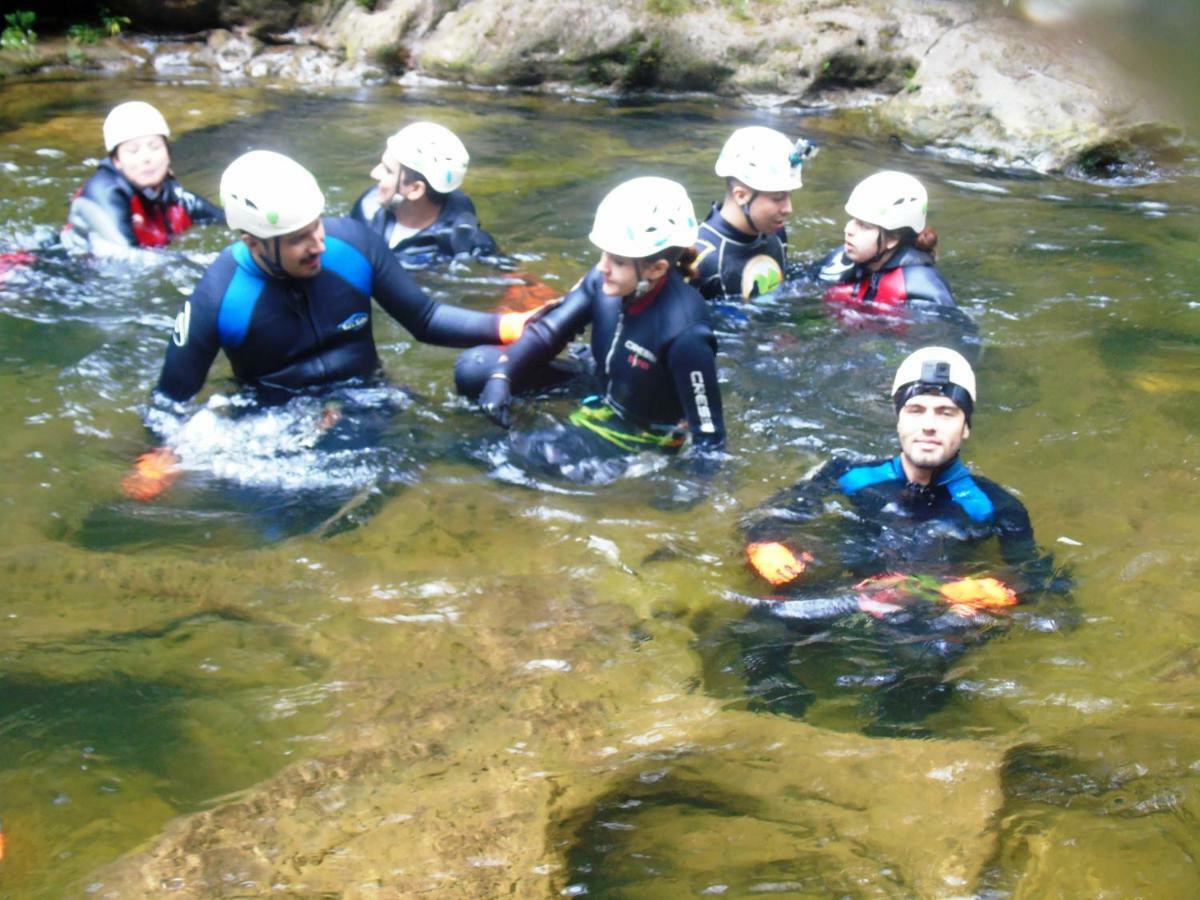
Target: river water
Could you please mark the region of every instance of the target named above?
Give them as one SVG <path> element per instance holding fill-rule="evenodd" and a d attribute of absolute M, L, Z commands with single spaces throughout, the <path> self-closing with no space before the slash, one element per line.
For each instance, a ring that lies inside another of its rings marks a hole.
<path fill-rule="evenodd" d="M 827 319 L 811 289 L 794 288 L 721 332 L 730 460 L 708 481 L 655 459 L 601 489 L 525 478 L 497 464 L 503 437 L 453 394 L 452 351 L 420 345 L 388 320 L 375 325 L 391 385 L 341 393 L 342 420 L 329 435 L 314 429 L 325 407 L 309 400 L 263 415 L 218 399 L 192 419 L 147 416 L 146 405 L 177 307 L 229 235 L 202 229 L 146 260 L 104 261 L 45 253 L 0 277 L 0 451 L 4 462 L 0 660 L 0 811 L 7 843 L 0 897 L 125 896 L 166 887 L 207 895 L 335 893 L 635 897 L 783 895 L 1195 896 L 1200 805 L 1200 619 L 1195 608 L 1200 390 L 1200 181 L 1188 173 L 1119 184 L 993 172 L 860 139 L 856 113 L 807 118 L 730 109 L 707 99 L 627 103 L 430 87 L 293 92 L 192 83 L 51 80 L 0 86 L 5 136 L 0 152 L 0 249 L 29 248 L 52 234 L 95 161 L 103 113 L 131 95 L 157 103 L 175 128 L 175 171 L 185 186 L 214 198 L 221 168 L 239 151 L 264 146 L 293 154 L 318 174 L 334 212 L 348 211 L 389 134 L 406 121 L 431 117 L 457 131 L 473 154 L 466 187 L 512 264 L 470 263 L 416 276 L 437 298 L 485 310 L 499 306 L 518 273 L 564 290 L 594 261 L 586 236 L 597 199 L 622 178 L 653 172 L 682 180 L 702 211 L 720 192 L 711 162 L 732 127 L 761 122 L 820 141 L 790 228 L 793 256 L 811 260 L 839 242 L 842 202 L 855 181 L 879 167 L 906 168 L 928 184 L 942 269 L 975 324 L 980 400 L 965 454 L 974 468 L 1015 491 L 1029 508 L 1038 538 L 1075 585 L 1053 615 L 1031 614 L 958 660 L 948 700 L 903 736 L 872 735 L 857 693 L 828 693 L 801 716 L 752 711 L 732 644 L 758 586 L 743 565 L 737 519 L 837 449 L 884 454 L 894 445 L 885 391 L 896 361 L 938 331 L 845 330 Z M 185 471 L 158 500 L 128 499 L 120 487 L 135 458 L 165 437 L 180 449 Z M 569 396 L 520 405 L 516 427 L 529 429 L 572 408 Z M 209 380 L 219 398 L 231 394 L 223 361 Z"/>

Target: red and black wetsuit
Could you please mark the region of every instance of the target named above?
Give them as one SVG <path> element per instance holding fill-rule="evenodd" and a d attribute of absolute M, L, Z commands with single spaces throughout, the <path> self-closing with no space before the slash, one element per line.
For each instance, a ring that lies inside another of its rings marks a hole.
<path fill-rule="evenodd" d="M 223 223 L 225 218 L 222 210 L 204 198 L 183 189 L 173 176 L 169 176 L 157 192 L 151 193 L 136 188 L 114 165 L 110 159 L 105 159 L 72 200 L 64 233 L 83 239 L 93 246 L 99 243 L 131 247 L 162 247 L 193 225 Z"/>
<path fill-rule="evenodd" d="M 933 255 L 909 245 L 898 248 L 877 272 L 869 271 L 866 266 L 849 263 L 841 249 L 830 252 L 820 265 L 816 280 L 829 286 L 824 295 L 826 303 L 835 308 L 835 312 L 861 313 L 866 315 L 896 313 L 907 303 L 920 303 L 953 308 L 957 306 L 950 288 L 935 266 Z"/>

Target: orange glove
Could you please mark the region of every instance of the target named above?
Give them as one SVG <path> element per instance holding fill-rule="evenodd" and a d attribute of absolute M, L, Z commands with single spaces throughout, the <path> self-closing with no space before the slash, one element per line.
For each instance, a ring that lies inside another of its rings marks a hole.
<path fill-rule="evenodd" d="M 807 564 L 814 558 L 804 551 L 798 556 L 784 544 L 776 542 L 756 542 L 748 545 L 746 551 L 749 562 L 758 574 L 771 584 L 776 586 L 788 583 L 800 576 L 805 571 Z"/>
<path fill-rule="evenodd" d="M 992 577 L 978 578 L 968 577 L 942 584 L 939 588 L 939 592 L 944 600 L 950 605 L 952 610 L 960 615 L 969 616 L 978 610 L 1003 608 L 1015 605 L 1019 602 L 1016 593 L 1001 581 Z"/>
<path fill-rule="evenodd" d="M 133 470 L 122 479 L 122 488 L 130 498 L 145 502 L 155 499 L 178 478 L 179 460 L 170 449 L 163 447 L 148 452 L 138 457 Z"/>
<path fill-rule="evenodd" d="M 535 308 L 547 302 L 555 300 L 562 296 L 562 291 L 547 284 L 531 274 L 523 272 L 514 272 L 510 277 L 512 281 L 505 290 L 502 306 L 512 309 L 524 309 Z"/>

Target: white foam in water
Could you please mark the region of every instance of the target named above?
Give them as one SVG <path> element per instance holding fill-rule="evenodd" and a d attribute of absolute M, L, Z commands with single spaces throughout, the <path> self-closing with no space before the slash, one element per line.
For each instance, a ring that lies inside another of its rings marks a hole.
<path fill-rule="evenodd" d="M 1000 195 L 1007 195 L 1011 193 L 1008 189 L 995 185 L 984 182 L 964 181 L 950 179 L 946 179 L 946 183 L 969 191 Z"/>
<path fill-rule="evenodd" d="M 214 397 L 205 408 L 184 419 L 155 409 L 150 415 L 150 424 L 179 458 L 182 470 L 205 473 L 247 486 L 280 488 L 288 491 L 359 488 L 375 483 L 384 472 L 389 454 L 377 447 L 347 449 L 316 447 L 330 427 L 323 422 L 326 406 L 315 397 L 296 398 L 285 405 L 231 415 L 238 405 L 223 397 Z"/>

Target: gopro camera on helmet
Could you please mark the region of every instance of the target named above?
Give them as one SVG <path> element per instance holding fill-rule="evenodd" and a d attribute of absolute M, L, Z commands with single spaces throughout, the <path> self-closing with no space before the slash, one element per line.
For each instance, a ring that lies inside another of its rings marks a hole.
<path fill-rule="evenodd" d="M 929 384 L 944 385 L 950 385 L 950 363 L 946 361 L 932 360 L 925 360 L 922 365 L 920 382 Z"/>

